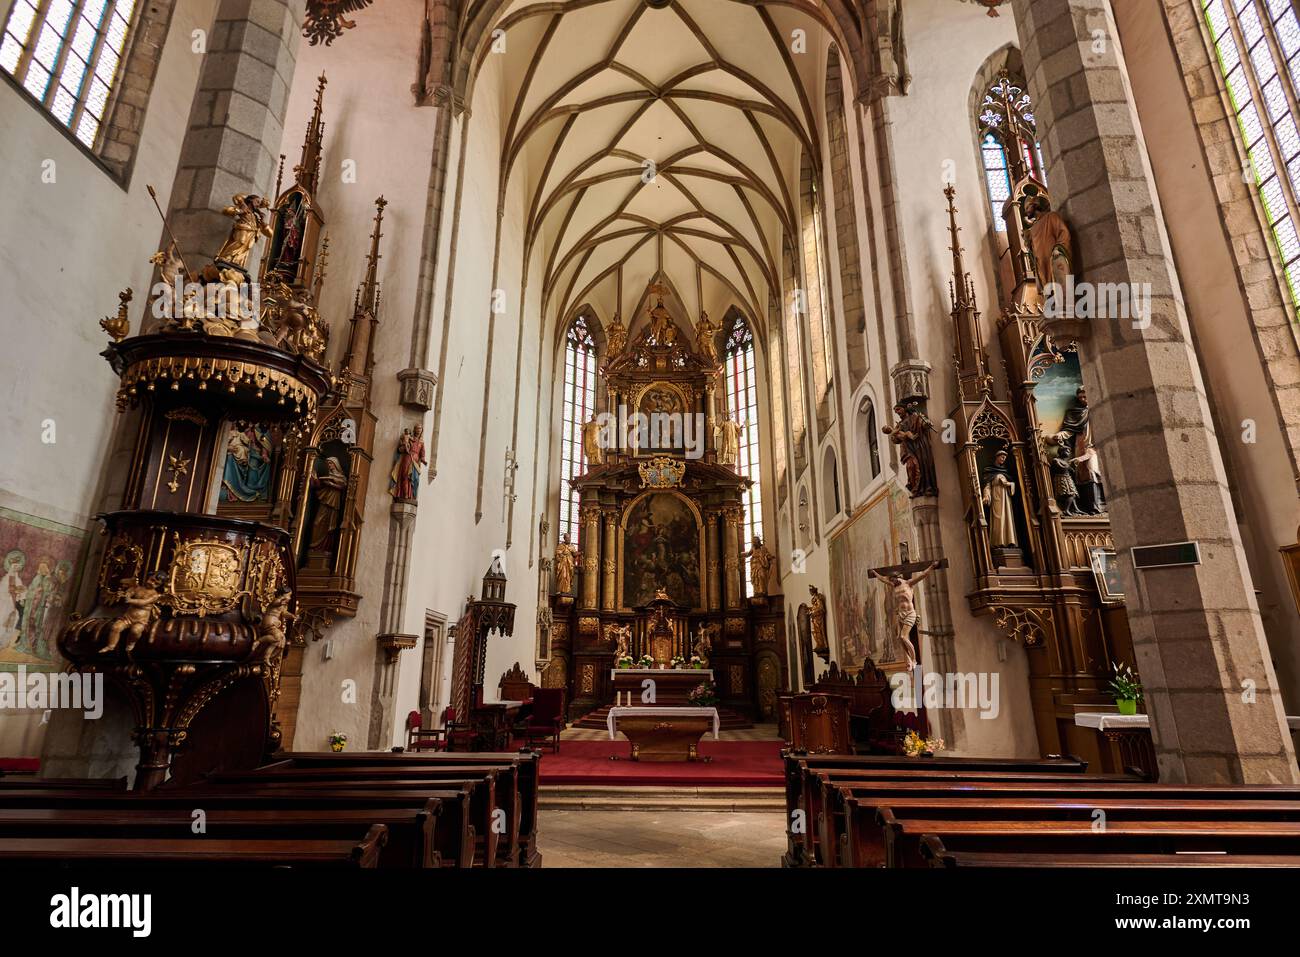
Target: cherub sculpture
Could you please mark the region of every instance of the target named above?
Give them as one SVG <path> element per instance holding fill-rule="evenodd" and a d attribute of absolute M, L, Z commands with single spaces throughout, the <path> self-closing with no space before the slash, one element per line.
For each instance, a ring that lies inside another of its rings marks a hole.
<path fill-rule="evenodd" d="M 127 579 L 119 596 L 121 602 L 127 609 L 111 622 L 108 631 L 108 640 L 101 650 L 101 654 L 109 654 L 117 649 L 124 634 L 128 637 L 125 652 L 129 656 L 147 628 L 159 617 L 158 602 L 162 594 L 151 584 L 143 584 L 134 579 Z"/>

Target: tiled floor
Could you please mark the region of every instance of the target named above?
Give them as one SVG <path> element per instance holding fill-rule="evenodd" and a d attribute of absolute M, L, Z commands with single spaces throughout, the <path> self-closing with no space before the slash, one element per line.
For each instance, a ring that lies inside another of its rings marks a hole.
<path fill-rule="evenodd" d="M 545 867 L 589 868 L 594 867 L 778 867 L 786 846 L 782 812 L 540 810 L 538 814 L 538 843 Z"/>

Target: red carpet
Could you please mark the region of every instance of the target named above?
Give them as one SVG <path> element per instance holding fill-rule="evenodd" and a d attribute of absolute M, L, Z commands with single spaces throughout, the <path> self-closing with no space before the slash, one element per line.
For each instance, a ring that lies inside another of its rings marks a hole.
<path fill-rule="evenodd" d="M 700 754 L 713 759 L 707 762 L 634 762 L 627 759 L 631 748 L 627 741 L 562 741 L 559 753 L 544 752 L 540 767 L 540 782 L 547 785 L 638 785 L 740 787 L 779 786 L 783 785 L 783 769 L 780 757 L 781 741 L 715 741 L 707 739 L 700 743 Z M 617 755 L 620 760 L 610 761 L 610 755 Z"/>

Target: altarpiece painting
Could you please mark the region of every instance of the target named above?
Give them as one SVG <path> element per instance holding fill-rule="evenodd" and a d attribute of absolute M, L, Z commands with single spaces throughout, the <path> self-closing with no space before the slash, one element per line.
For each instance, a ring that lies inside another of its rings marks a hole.
<path fill-rule="evenodd" d="M 693 609 L 701 606 L 700 575 L 700 529 L 693 509 L 682 496 L 666 492 L 646 495 L 628 509 L 624 523 L 623 567 L 623 603 L 625 607 L 641 607 L 653 600 L 657 589 L 662 588 L 680 606 Z"/>

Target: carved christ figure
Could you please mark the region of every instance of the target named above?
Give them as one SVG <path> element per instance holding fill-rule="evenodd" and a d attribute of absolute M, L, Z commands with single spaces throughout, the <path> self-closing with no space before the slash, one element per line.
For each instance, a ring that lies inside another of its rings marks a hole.
<path fill-rule="evenodd" d="M 742 556 L 750 561 L 751 583 L 756 597 L 765 597 L 768 593 L 768 582 L 774 558 L 771 552 L 765 546 L 760 536 L 755 535 L 752 540 L 751 549 Z"/>
<path fill-rule="evenodd" d="M 912 638 L 917 629 L 918 617 L 914 602 L 914 587 L 931 574 L 938 566 L 938 562 L 933 562 L 915 576 L 907 577 L 897 571 L 887 576 L 874 569 L 869 570 L 869 576 L 878 579 L 891 589 L 895 611 L 894 638 L 903 650 L 908 672 L 915 668 L 917 661 L 917 650 Z"/>
<path fill-rule="evenodd" d="M 572 592 L 575 569 L 580 556 L 576 546 L 569 542 L 566 532 L 557 543 L 553 561 L 555 580 L 555 590 L 557 594 L 568 594 Z"/>

